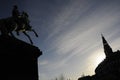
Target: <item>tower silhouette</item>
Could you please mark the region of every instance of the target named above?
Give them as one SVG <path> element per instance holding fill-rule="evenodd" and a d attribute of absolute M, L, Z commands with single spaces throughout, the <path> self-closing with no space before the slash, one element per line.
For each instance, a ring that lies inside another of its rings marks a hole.
<path fill-rule="evenodd" d="M 107 58 L 108 57 L 112 55 L 110 54 L 113 54 L 112 48 L 110 46 L 107 42 L 103 35 L 101 33 L 103 43 L 104 51 L 104 52 Z"/>
<path fill-rule="evenodd" d="M 111 47 L 110 46 L 107 42 L 103 35 L 101 35 L 102 37 L 102 39 L 104 51 L 106 58 L 97 66 L 95 70 L 95 74 L 91 76 L 84 76 L 77 79 L 79 80 L 120 80 L 120 51 L 118 50 L 114 52 L 113 52 Z"/>

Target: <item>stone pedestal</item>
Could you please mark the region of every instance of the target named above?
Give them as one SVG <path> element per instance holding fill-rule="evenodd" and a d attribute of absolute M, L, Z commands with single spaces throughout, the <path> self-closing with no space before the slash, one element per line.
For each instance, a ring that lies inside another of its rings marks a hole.
<path fill-rule="evenodd" d="M 2 73 L 1 78 L 1 80 L 38 80 L 38 68 L 37 59 L 41 54 L 42 56 L 42 53 L 38 48 L 34 46 L 24 42 L 13 37 L 7 36 L 0 36 L 0 67 L 1 65 L 0 70 L 1 75 Z"/>

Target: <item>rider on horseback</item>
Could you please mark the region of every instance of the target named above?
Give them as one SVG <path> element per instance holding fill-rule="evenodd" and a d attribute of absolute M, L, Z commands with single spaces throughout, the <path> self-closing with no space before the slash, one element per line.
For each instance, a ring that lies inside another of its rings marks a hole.
<path fill-rule="evenodd" d="M 18 17 L 19 24 L 17 26 L 17 30 L 16 28 L 17 35 L 19 35 L 19 31 L 22 30 L 23 31 L 27 29 L 31 28 L 30 23 L 29 25 L 30 22 L 28 18 L 28 14 L 27 13 L 23 11 L 20 17 L 19 19 Z"/>
<path fill-rule="evenodd" d="M 4 19 L 0 19 L 0 29 L 1 35 L 7 36 L 10 35 L 13 37 L 15 37 L 13 33 L 12 32 L 12 31 L 16 31 L 18 34 L 19 36 L 19 32 L 25 33 L 23 34 L 26 35 L 29 39 L 31 44 L 33 44 L 32 40 L 28 34 L 27 35 L 27 31 L 31 31 L 34 32 L 35 36 L 38 37 L 38 36 L 34 29 L 33 30 L 31 25 L 30 27 L 30 24 L 28 23 L 30 23 L 28 14 L 26 12 L 22 12 L 22 14 L 20 14 L 16 5 L 14 5 L 14 7 L 12 11 L 12 17 L 9 17 Z"/>
<path fill-rule="evenodd" d="M 35 34 L 37 38 L 38 36 L 34 29 L 33 30 L 31 25 L 30 27 L 30 24 L 29 17 L 27 13 L 23 11 L 19 19 L 20 23 L 20 24 L 17 28 L 16 30 L 19 35 L 19 31 L 22 31 L 29 39 L 32 45 L 33 43 L 30 37 L 26 32 L 27 31 L 33 31 Z"/>
<path fill-rule="evenodd" d="M 17 5 L 15 5 L 13 6 L 12 15 L 13 19 L 15 22 L 17 26 L 16 25 L 17 29 L 19 27 L 20 28 L 19 24 L 20 25 L 19 17 L 20 19 L 20 13 L 18 9 Z M 18 31 L 16 31 L 17 33 L 17 35 L 19 35 Z"/>
<path fill-rule="evenodd" d="M 17 5 L 15 5 L 13 6 L 12 15 L 14 22 L 15 20 L 16 25 L 16 29 L 17 35 L 19 35 L 19 31 L 22 30 L 23 30 L 28 27 L 30 26 L 28 26 L 30 21 L 28 19 L 28 14 L 27 13 L 23 11 L 21 15 L 20 14 L 19 10 L 18 9 Z M 26 23 L 25 24 L 25 22 L 26 22 Z"/>
<path fill-rule="evenodd" d="M 15 6 L 14 4 L 12 12 L 12 17 L 14 18 L 15 22 L 18 22 L 18 19 L 20 15 L 20 13 L 16 4 Z"/>

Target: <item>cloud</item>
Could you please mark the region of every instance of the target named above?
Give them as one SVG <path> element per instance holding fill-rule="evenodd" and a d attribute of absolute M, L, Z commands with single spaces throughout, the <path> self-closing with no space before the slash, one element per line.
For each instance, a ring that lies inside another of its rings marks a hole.
<path fill-rule="evenodd" d="M 39 64 L 40 66 L 44 66 L 48 64 L 48 61 L 46 60 L 42 61 L 40 61 Z"/>
<path fill-rule="evenodd" d="M 39 73 L 39 80 L 48 80 L 48 75 L 47 75 L 43 73 Z"/>
<path fill-rule="evenodd" d="M 110 4 L 112 4 L 111 2 L 107 3 L 106 2 L 104 3 L 101 1 L 100 3 L 94 2 L 88 3 L 88 1 L 84 1 L 80 3 L 79 2 L 78 0 L 76 1 L 73 2 L 75 3 L 71 3 L 63 8 L 61 10 L 59 13 L 56 13 L 56 16 L 53 16 L 53 21 L 49 21 L 52 23 L 48 26 L 52 28 L 52 30 L 48 31 L 49 35 L 46 38 L 44 42 L 47 47 L 47 51 L 44 53 L 51 55 L 51 58 L 45 58 L 50 61 L 48 62 L 44 68 L 40 68 L 45 70 L 45 72 L 49 72 L 54 71 L 53 74 L 63 72 L 69 71 L 67 72 L 72 72 L 69 66 L 73 66 L 72 67 L 76 73 L 82 74 L 82 72 L 77 72 L 83 70 L 92 74 L 92 73 L 94 70 L 93 68 L 89 69 L 87 69 L 88 63 L 87 58 L 88 58 L 94 54 L 97 50 L 102 48 L 101 33 L 103 33 L 107 39 L 108 40 L 113 40 L 110 42 L 115 43 L 116 46 L 114 47 L 118 49 L 119 45 L 117 45 L 119 41 L 119 36 L 116 36 L 117 39 L 113 39 L 113 35 L 114 36 L 119 33 L 119 27 L 118 29 L 119 24 L 120 12 L 119 10 L 120 8 L 117 3 L 113 3 L 113 5 Z M 92 64 L 93 63 L 89 64 L 92 65 Z M 60 71 L 55 71 L 58 70 Z"/>

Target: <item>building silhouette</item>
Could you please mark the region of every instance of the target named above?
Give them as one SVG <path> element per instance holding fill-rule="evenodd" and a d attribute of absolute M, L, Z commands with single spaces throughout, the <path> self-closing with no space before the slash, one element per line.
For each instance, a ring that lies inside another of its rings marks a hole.
<path fill-rule="evenodd" d="M 38 80 L 38 68 L 37 59 L 41 54 L 42 56 L 42 53 L 38 48 L 34 46 L 24 42 L 13 37 L 9 36 L 2 36 L 1 34 L 0 39 L 0 71 L 1 75 L 0 79 L 3 80 Z"/>
<path fill-rule="evenodd" d="M 113 51 L 109 44 L 107 42 L 103 35 L 102 34 L 102 38 L 104 51 L 106 58 L 99 64 L 95 70 L 95 75 L 89 76 L 84 76 L 79 78 L 78 80 L 120 80 L 120 51 L 118 50 L 114 52 Z"/>

